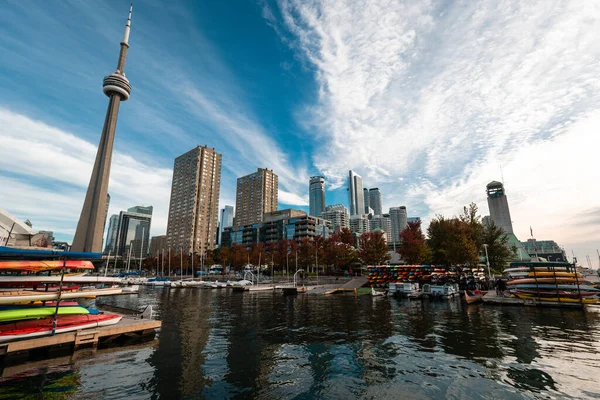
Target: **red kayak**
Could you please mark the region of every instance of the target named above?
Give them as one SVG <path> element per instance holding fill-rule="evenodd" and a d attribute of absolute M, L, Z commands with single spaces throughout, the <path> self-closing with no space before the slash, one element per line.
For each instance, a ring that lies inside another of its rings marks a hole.
<path fill-rule="evenodd" d="M 43 336 L 47 336 L 52 334 L 54 322 L 54 318 L 44 318 L 36 320 L 27 320 L 1 324 L 0 327 L 0 343 L 20 339 L 26 339 Z M 117 323 L 123 318 L 119 315 L 115 314 L 103 314 L 91 315 L 88 314 L 84 315 L 69 315 L 59 316 L 57 326 L 56 333 L 63 333 L 83 329 L 87 329 L 104 326 L 112 325 Z"/>

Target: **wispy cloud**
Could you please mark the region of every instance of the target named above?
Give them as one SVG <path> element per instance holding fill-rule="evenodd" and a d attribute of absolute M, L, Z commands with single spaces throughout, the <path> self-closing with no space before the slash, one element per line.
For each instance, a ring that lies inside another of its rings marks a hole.
<path fill-rule="evenodd" d="M 280 27 L 287 27 L 286 42 L 294 38 L 294 47 L 314 68 L 320 89 L 312 117 L 321 131 L 324 151 L 314 155 L 315 164 L 339 187 L 350 167 L 362 174 L 366 186 L 379 186 L 386 195 L 387 206 L 406 203 L 411 213 L 457 213 L 462 205 L 475 199 L 485 213 L 485 184 L 499 176 L 503 166 L 515 227 L 523 233 L 531 223 L 540 226 L 539 231 L 560 241 L 581 234 L 572 217 L 581 210 L 592 207 L 599 197 L 600 168 L 596 168 L 591 148 L 598 148 L 598 136 L 593 134 L 600 122 L 594 110 L 600 106 L 600 80 L 596 77 L 600 62 L 600 48 L 595 35 L 600 19 L 600 5 L 587 2 L 506 2 L 488 1 L 453 3 L 430 1 L 319 1 L 279 0 Z M 600 232 L 585 232 L 600 240 Z"/>

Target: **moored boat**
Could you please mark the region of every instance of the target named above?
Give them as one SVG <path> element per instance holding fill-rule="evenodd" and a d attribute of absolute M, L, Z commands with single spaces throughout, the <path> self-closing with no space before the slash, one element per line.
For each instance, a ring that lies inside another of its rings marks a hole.
<path fill-rule="evenodd" d="M 482 301 L 483 297 L 484 294 L 482 293 L 469 295 L 467 291 L 465 289 L 464 293 L 464 297 L 466 301 L 468 304 L 472 304 L 477 303 Z"/>

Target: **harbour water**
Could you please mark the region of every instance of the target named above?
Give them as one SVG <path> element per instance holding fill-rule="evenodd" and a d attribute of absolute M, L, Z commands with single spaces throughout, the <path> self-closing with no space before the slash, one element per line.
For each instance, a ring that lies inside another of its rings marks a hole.
<path fill-rule="evenodd" d="M 167 399 L 186 398 L 338 399 L 365 398 L 413 399 L 440 398 L 600 398 L 600 312 L 573 310 L 467 305 L 459 299 L 439 302 L 401 300 L 348 295 L 287 297 L 272 293 L 233 293 L 227 290 L 173 289 L 144 287 L 139 296 L 123 296 L 109 300 L 112 304 L 132 308 L 142 304 L 152 304 L 163 323 L 158 342 L 127 347 L 100 350 L 95 354 L 80 351 L 75 358 L 64 357 L 5 368 L 0 379 L 0 399 L 17 398 L 163 398 Z"/>

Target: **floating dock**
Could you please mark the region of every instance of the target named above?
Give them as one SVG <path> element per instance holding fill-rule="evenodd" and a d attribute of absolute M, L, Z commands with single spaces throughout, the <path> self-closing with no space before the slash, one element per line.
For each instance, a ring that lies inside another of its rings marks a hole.
<path fill-rule="evenodd" d="M 154 335 L 157 329 L 161 327 L 161 321 L 149 319 L 140 319 L 124 316 L 118 324 L 108 326 L 81 330 L 42 337 L 22 340 L 5 343 L 0 344 L 0 359 L 10 356 L 44 349 L 48 350 L 57 346 L 67 346 L 72 345 L 73 350 L 76 350 L 83 346 L 96 348 L 100 345 L 118 341 L 123 338 L 128 339 L 132 339 L 137 338 L 142 339 Z"/>
<path fill-rule="evenodd" d="M 540 307 L 559 307 L 575 309 L 580 309 L 589 307 L 591 305 L 579 303 L 571 303 L 556 301 L 540 301 L 534 298 L 528 299 L 522 299 L 515 297 L 510 297 L 498 296 L 495 291 L 491 290 L 482 297 L 484 304 L 503 305 L 523 306 Z"/>

